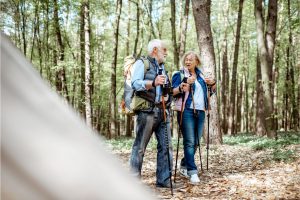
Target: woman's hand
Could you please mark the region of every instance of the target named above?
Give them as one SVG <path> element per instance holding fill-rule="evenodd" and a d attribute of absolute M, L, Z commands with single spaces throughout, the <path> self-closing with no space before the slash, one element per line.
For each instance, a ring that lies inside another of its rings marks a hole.
<path fill-rule="evenodd" d="M 195 82 L 196 78 L 195 76 L 191 76 L 187 78 L 187 83 L 189 84 L 193 84 Z"/>
<path fill-rule="evenodd" d="M 181 83 L 181 85 L 180 86 L 182 91 L 184 92 L 188 92 L 190 89 L 190 85 L 187 83 Z"/>
<path fill-rule="evenodd" d="M 214 85 L 216 81 L 214 79 L 210 78 L 205 78 L 205 80 L 206 84 L 210 86 Z"/>

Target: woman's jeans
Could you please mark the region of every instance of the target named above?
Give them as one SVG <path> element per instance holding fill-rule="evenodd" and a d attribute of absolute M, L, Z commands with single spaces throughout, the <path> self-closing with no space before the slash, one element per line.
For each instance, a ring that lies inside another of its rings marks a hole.
<path fill-rule="evenodd" d="M 165 124 L 163 116 L 163 110 L 159 108 L 155 107 L 152 113 L 146 112 L 138 112 L 137 116 L 136 137 L 133 145 L 132 150 L 130 161 L 131 172 L 137 176 L 141 176 L 142 165 L 146 147 L 154 131 L 157 141 L 157 153 L 156 184 L 163 186 L 169 183 L 170 173 L 169 175 L 169 171 L 168 152 L 170 157 L 171 169 L 172 171 L 172 162 L 173 164 L 172 151 L 171 135 L 170 126 L 170 117 L 167 111 L 167 119 Z M 169 149 L 167 149 L 167 140 L 169 143 Z"/>
<path fill-rule="evenodd" d="M 196 112 L 195 114 L 193 109 L 186 108 L 183 113 L 182 126 L 183 141 L 184 149 L 184 157 L 181 161 L 181 167 L 186 168 L 189 176 L 190 175 L 197 174 L 198 172 L 197 167 L 195 163 L 195 154 L 197 149 L 197 145 L 201 145 L 199 143 L 202 135 L 205 119 L 205 111 L 199 110 L 195 110 Z"/>

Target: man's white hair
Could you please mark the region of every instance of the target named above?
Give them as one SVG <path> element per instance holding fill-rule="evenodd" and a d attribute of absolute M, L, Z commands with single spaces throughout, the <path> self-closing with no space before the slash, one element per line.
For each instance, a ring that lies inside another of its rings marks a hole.
<path fill-rule="evenodd" d="M 162 40 L 156 39 L 151 40 L 148 44 L 148 54 L 150 55 L 153 51 L 156 46 L 156 48 L 160 48 L 164 45 L 163 44 Z"/>

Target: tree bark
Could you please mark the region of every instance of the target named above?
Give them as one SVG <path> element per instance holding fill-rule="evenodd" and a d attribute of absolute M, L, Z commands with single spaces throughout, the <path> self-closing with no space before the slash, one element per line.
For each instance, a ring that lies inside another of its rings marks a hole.
<path fill-rule="evenodd" d="M 271 87 L 270 82 L 272 81 L 270 78 L 270 70 L 271 68 L 269 62 L 270 58 L 268 56 L 268 51 L 265 38 L 264 35 L 264 24 L 265 22 L 263 16 L 263 11 L 262 0 L 254 0 L 255 2 L 255 15 L 256 23 L 257 35 L 257 39 L 260 61 L 261 69 L 262 81 L 262 85 L 264 97 L 264 111 L 267 134 L 268 137 L 273 138 L 275 135 L 273 119 L 273 102 L 271 92 Z M 277 2 L 277 0 L 270 0 L 270 5 L 273 1 Z"/>
<path fill-rule="evenodd" d="M 296 130 L 298 126 L 299 121 L 298 116 L 299 115 L 298 112 L 296 99 L 295 88 L 295 81 L 294 72 L 293 57 L 290 52 L 294 50 L 293 45 L 292 29 L 291 11 L 290 4 L 290 0 L 288 0 L 288 30 L 289 34 L 288 35 L 288 39 L 287 56 L 288 63 L 290 71 L 290 76 L 291 82 L 290 80 L 289 94 L 291 101 L 292 110 L 291 115 L 291 129 Z"/>
<path fill-rule="evenodd" d="M 136 31 L 136 36 L 134 45 L 134 49 L 133 54 L 136 55 L 137 55 L 137 47 L 139 38 L 140 30 L 140 11 L 139 2 L 137 2 L 135 3 L 137 8 L 136 15 L 136 22 L 137 20 L 136 28 L 137 26 Z M 118 2 L 120 1 L 118 0 L 117 0 Z"/>
<path fill-rule="evenodd" d="M 22 23 L 21 29 L 23 44 L 23 50 L 25 57 L 27 54 L 27 44 L 26 35 L 27 21 L 25 4 L 25 0 L 20 0 L 20 10 L 21 16 L 20 14 L 22 21 L 21 19 Z"/>
<path fill-rule="evenodd" d="M 80 76 L 80 80 L 81 78 L 80 85 L 79 106 L 79 112 L 81 113 L 82 117 L 86 118 L 85 96 L 85 32 L 84 28 L 85 22 L 84 14 L 85 14 L 84 10 L 85 8 L 85 4 L 83 3 L 81 4 L 80 13 L 80 31 L 79 29 L 80 35 Z"/>
<path fill-rule="evenodd" d="M 229 123 L 228 129 L 229 133 L 230 134 L 234 135 L 236 131 L 235 130 L 236 127 L 234 126 L 236 125 L 234 113 L 235 113 L 235 109 L 236 101 L 235 103 L 236 95 L 237 75 L 237 69 L 239 52 L 240 38 L 240 34 L 242 18 L 243 4 L 244 0 L 240 0 L 239 3 L 239 9 L 238 14 L 237 27 L 235 41 L 234 55 L 233 62 L 233 66 L 231 80 L 231 84 L 230 101 L 229 99 L 230 104 Z"/>
<path fill-rule="evenodd" d="M 122 7 L 122 0 L 117 0 L 116 13 L 117 13 L 116 18 L 116 20 L 114 26 L 115 27 L 114 34 L 114 38 L 113 45 L 114 43 L 112 67 L 111 80 L 111 87 L 110 106 L 110 133 L 109 137 L 111 138 L 115 138 L 117 133 L 116 128 L 116 113 L 117 109 L 116 102 L 116 71 L 117 65 L 118 47 L 118 43 L 119 29 L 120 19 Z"/>
<path fill-rule="evenodd" d="M 65 54 L 64 49 L 64 44 L 63 44 L 61 32 L 59 23 L 58 12 L 58 7 L 57 0 L 54 0 L 54 24 L 56 36 L 57 41 L 59 50 L 58 53 L 58 59 L 60 63 L 63 63 Z M 65 97 L 69 103 L 69 101 L 68 90 L 66 82 L 66 75 L 65 71 L 64 66 L 59 66 L 59 63 L 58 65 L 58 69 L 56 73 L 56 85 L 57 91 L 61 93 L 64 97 L 63 92 L 65 92 Z"/>
<path fill-rule="evenodd" d="M 84 50 L 85 70 L 85 79 L 84 83 L 85 97 L 85 110 L 86 122 L 89 127 L 92 127 L 92 116 L 91 97 L 91 76 L 90 57 L 90 33 L 89 14 L 89 1 L 87 0 L 83 0 L 82 3 L 83 10 L 84 14 Z"/>
<path fill-rule="evenodd" d="M 200 49 L 202 63 L 206 70 L 211 72 L 215 78 L 215 55 L 213 45 L 213 39 L 211 30 L 210 19 L 210 12 L 211 0 L 193 0 L 192 3 L 193 11 L 195 22 L 197 34 L 198 45 Z M 219 116 L 217 112 L 217 108 L 218 108 L 215 94 L 209 99 L 211 100 L 210 105 L 211 105 L 210 118 L 210 123 L 209 127 L 210 131 L 210 143 L 221 144 L 222 142 L 222 135 L 220 131 L 219 120 Z M 204 133 L 205 138 L 207 138 L 207 132 Z"/>
<path fill-rule="evenodd" d="M 229 75 L 228 72 L 228 66 L 227 47 L 227 43 L 226 34 L 225 37 L 223 47 L 224 51 L 223 49 L 222 66 L 222 72 L 221 87 L 221 91 L 222 113 L 222 130 L 223 134 L 227 134 L 228 129 L 227 116 L 227 106 L 227 98 L 228 92 L 227 88 L 228 86 L 226 80 L 227 80 Z"/>
<path fill-rule="evenodd" d="M 188 23 L 189 11 L 190 0 L 186 0 L 185 3 L 184 15 L 183 16 L 181 28 L 180 37 L 179 54 L 180 59 L 183 55 L 185 51 L 186 45 L 186 35 L 187 27 Z"/>
<path fill-rule="evenodd" d="M 260 136 L 264 136 L 266 133 L 266 126 L 263 107 L 264 107 L 263 95 L 261 71 L 261 66 L 260 59 L 258 53 L 257 54 L 257 71 L 256 78 L 256 94 L 257 92 L 256 101 L 256 124 L 256 135 Z"/>
<path fill-rule="evenodd" d="M 171 8 L 171 19 L 170 17 L 171 23 L 172 34 L 173 48 L 174 60 L 175 68 L 179 70 L 179 57 L 177 45 L 176 34 L 176 28 L 175 24 L 176 20 L 176 14 L 175 16 L 176 11 L 175 6 L 175 0 L 170 0 Z"/>

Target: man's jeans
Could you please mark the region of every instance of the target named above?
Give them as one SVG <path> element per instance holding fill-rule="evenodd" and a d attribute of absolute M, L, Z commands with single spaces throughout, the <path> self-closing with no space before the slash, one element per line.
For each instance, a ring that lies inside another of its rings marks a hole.
<path fill-rule="evenodd" d="M 186 108 L 183 113 L 182 128 L 183 139 L 184 151 L 184 157 L 181 161 L 181 166 L 182 168 L 186 168 L 189 176 L 198 173 L 196 164 L 195 163 L 195 153 L 197 150 L 197 145 L 200 145 L 199 142 L 201 138 L 203 130 L 205 119 L 205 113 L 204 111 L 196 110 L 196 114 L 194 114 L 194 110 L 192 109 Z"/>
<path fill-rule="evenodd" d="M 168 152 L 170 156 L 171 170 L 172 170 L 173 157 L 172 156 L 172 148 L 170 126 L 170 118 L 168 113 L 167 115 L 166 126 L 165 125 L 163 115 L 163 110 L 155 107 L 153 112 L 149 113 L 145 112 L 140 112 L 137 114 L 137 118 L 136 137 L 133 145 L 132 150 L 130 161 L 130 165 L 132 173 L 140 176 L 142 167 L 143 159 L 145 152 L 145 150 L 153 132 L 155 133 L 158 142 L 157 147 L 157 155 L 156 184 L 161 185 L 166 185 L 169 181 L 170 176 L 169 175 L 169 165 L 167 155 Z M 168 136 L 169 148 L 167 151 L 167 138 Z M 167 135 L 165 128 L 167 126 Z"/>

